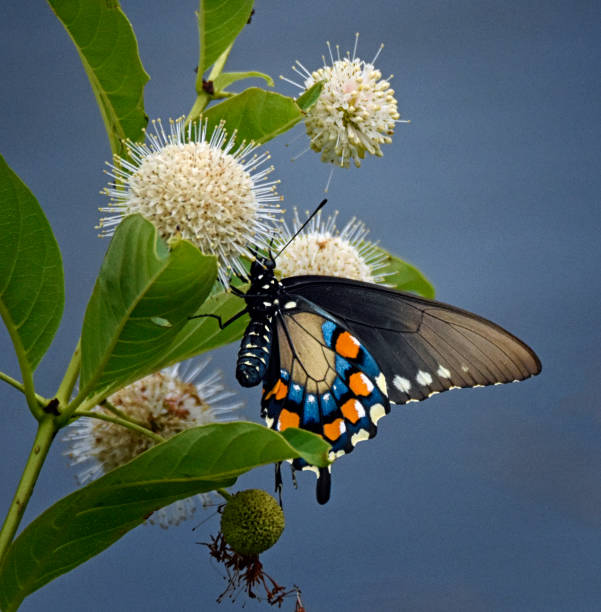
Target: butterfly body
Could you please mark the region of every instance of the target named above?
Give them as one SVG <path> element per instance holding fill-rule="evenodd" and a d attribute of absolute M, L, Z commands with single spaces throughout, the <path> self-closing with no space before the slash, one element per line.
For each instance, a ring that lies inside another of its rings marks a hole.
<path fill-rule="evenodd" d="M 539 359 L 528 346 L 498 325 L 461 309 L 378 285 L 343 278 L 322 276 L 299 276 L 276 279 L 274 258 L 259 258 L 252 264 L 249 291 L 243 295 L 251 319 L 242 341 L 238 357 L 236 375 L 241 385 L 249 387 L 263 382 L 262 413 L 269 427 L 281 431 L 289 427 L 299 427 L 318 434 L 331 444 L 330 460 L 352 451 L 355 445 L 376 435 L 378 420 L 390 411 L 390 405 L 422 400 L 449 389 L 482 386 L 520 380 L 539 373 L 541 368 Z M 324 504 L 329 497 L 330 479 L 328 468 L 314 468 L 301 459 L 294 459 L 293 469 L 312 469 L 318 474 L 317 500 Z"/>
<path fill-rule="evenodd" d="M 272 318 L 279 308 L 279 297 L 282 291 L 281 283 L 274 277 L 274 267 L 272 258 L 253 261 L 251 268 L 251 284 L 244 297 L 246 304 L 246 310 L 251 318 L 241 342 L 236 369 L 236 377 L 241 386 L 250 387 L 258 385 L 263 379 L 269 362 L 272 340 Z"/>

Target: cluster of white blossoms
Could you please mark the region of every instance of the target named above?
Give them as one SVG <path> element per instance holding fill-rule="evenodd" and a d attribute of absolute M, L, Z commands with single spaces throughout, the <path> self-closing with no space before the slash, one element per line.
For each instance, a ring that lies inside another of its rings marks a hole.
<path fill-rule="evenodd" d="M 386 254 L 365 238 L 369 232 L 364 223 L 354 218 L 350 219 L 341 230 L 337 230 L 336 225 L 337 211 L 325 220 L 321 218 L 320 210 L 304 228 L 277 257 L 277 270 L 283 277 L 307 274 L 337 276 L 374 283 L 384 283 L 386 274 L 381 273 L 386 264 Z M 295 207 L 292 228 L 291 230 L 285 222 L 283 230 L 274 248 L 276 252 L 291 240 L 303 224 Z"/>
<path fill-rule="evenodd" d="M 207 365 L 206 361 L 196 366 L 190 364 L 180 372 L 179 364 L 147 376 L 125 387 L 108 398 L 110 404 L 134 422 L 167 439 L 187 429 L 233 418 L 243 404 L 232 399 L 235 394 L 224 389 L 221 373 L 217 371 L 202 379 L 198 378 Z M 70 444 L 65 454 L 71 459 L 72 465 L 84 467 L 77 480 L 83 484 L 126 463 L 155 444 L 151 438 L 118 424 L 92 418 L 81 417 L 70 426 L 64 440 Z M 147 522 L 165 527 L 178 524 L 190 516 L 199 504 L 204 506 L 210 499 L 210 495 L 202 494 L 186 499 L 177 501 L 153 513 Z M 94 411 L 109 416 L 114 414 L 107 408 L 98 405 Z"/>
<path fill-rule="evenodd" d="M 311 147 L 315 152 L 320 152 L 322 161 L 342 167 L 349 167 L 351 159 L 358 168 L 367 151 L 370 155 L 382 156 L 381 145 L 390 143 L 396 122 L 400 122 L 394 91 L 390 86 L 389 80 L 383 79 L 381 72 L 373 66 L 382 47 L 370 63 L 356 58 L 357 33 L 353 53 L 341 58 L 338 46 L 335 60 L 329 42 L 327 43 L 331 65 L 327 64 L 324 55 L 323 66 L 311 72 L 298 59 L 293 69 L 302 79 L 303 84 L 281 77 L 305 91 L 319 81 L 324 85 L 319 99 L 308 111 L 305 124 Z"/>
<path fill-rule="evenodd" d="M 191 240 L 203 253 L 217 255 L 220 281 L 227 286 L 230 272 L 245 273 L 240 256 L 252 257 L 252 249 L 266 248 L 276 228 L 276 214 L 280 212 L 278 203 L 281 199 L 276 190 L 277 180 L 268 180 L 274 166 L 261 168 L 270 157 L 267 152 L 256 153 L 257 146 L 253 143 L 236 144 L 236 131 L 228 137 L 223 123 L 216 127 L 207 141 L 207 123 L 192 122 L 185 126 L 184 118 L 170 122 L 170 130 L 166 133 L 160 120 L 152 121 L 153 133 L 147 133 L 145 143 L 125 142 L 128 158 L 115 157 L 108 174 L 114 179 L 102 192 L 110 198 L 110 205 L 99 210 L 109 216 L 100 219 L 101 235 L 111 235 L 116 225 L 128 215 L 139 213 L 154 224 L 164 239 L 181 238 Z"/>

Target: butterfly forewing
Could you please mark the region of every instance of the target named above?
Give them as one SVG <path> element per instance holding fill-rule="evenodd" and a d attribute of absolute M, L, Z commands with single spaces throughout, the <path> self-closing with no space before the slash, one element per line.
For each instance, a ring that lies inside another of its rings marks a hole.
<path fill-rule="evenodd" d="M 353 334 L 372 355 L 382 369 L 387 382 L 390 401 L 397 403 L 422 400 L 436 393 L 454 388 L 482 386 L 521 380 L 540 372 L 540 363 L 534 352 L 520 340 L 499 326 L 483 318 L 458 308 L 375 285 L 334 277 L 305 276 L 282 279 L 283 284 L 290 295 L 304 298 L 336 320 L 338 325 Z"/>

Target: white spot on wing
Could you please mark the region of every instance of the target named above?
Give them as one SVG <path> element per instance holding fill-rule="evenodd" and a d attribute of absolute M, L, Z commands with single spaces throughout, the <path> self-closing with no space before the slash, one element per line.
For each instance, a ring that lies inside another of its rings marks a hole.
<path fill-rule="evenodd" d="M 385 377 L 381 372 L 376 378 L 376 383 L 383 395 L 387 396 L 387 385 Z"/>
<path fill-rule="evenodd" d="M 284 304 L 284 309 L 292 309 L 296 307 L 297 305 L 298 304 L 294 301 L 289 301 Z"/>
<path fill-rule="evenodd" d="M 317 467 L 309 465 L 302 467 L 302 470 L 305 471 L 310 471 L 314 472 L 319 478 L 319 470 Z"/>
<path fill-rule="evenodd" d="M 393 380 L 394 386 L 399 390 L 404 393 L 408 393 L 411 388 L 411 382 L 406 378 L 402 377 L 396 374 Z"/>
<path fill-rule="evenodd" d="M 371 421 L 375 424 L 386 414 L 385 410 L 382 404 L 378 403 L 373 405 L 370 409 L 370 413 L 369 414 Z"/>
<path fill-rule="evenodd" d="M 363 418 L 365 415 L 365 410 L 363 406 L 359 401 L 355 399 L 354 401 L 354 405 L 358 418 Z"/>
<path fill-rule="evenodd" d="M 369 434 L 366 430 L 362 429 L 352 435 L 351 440 L 352 445 L 355 446 L 358 442 L 368 440 L 369 438 Z"/>
<path fill-rule="evenodd" d="M 441 364 L 440 363 L 437 371 L 437 373 L 436 371 L 437 376 L 444 378 L 450 379 L 451 377 L 451 372 L 445 367 Z"/>
<path fill-rule="evenodd" d="M 420 370 L 419 370 L 417 374 L 416 379 L 417 383 L 423 386 L 426 386 L 431 384 L 433 380 L 431 375 L 427 372 Z"/>

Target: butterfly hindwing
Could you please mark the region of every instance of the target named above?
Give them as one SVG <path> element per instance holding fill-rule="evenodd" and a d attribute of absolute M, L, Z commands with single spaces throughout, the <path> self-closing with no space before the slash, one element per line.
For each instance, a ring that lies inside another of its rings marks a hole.
<path fill-rule="evenodd" d="M 269 370 L 264 380 L 262 413 L 270 427 L 280 431 L 291 426 L 300 427 L 321 435 L 333 446 L 329 457 L 333 459 L 351 451 L 358 442 L 373 437 L 376 433 L 376 422 L 390 410 L 385 379 L 378 364 L 360 341 L 335 319 L 302 298 L 297 298 L 292 306 L 274 318 L 274 342 Z M 296 469 L 312 468 L 299 458 L 292 463 Z"/>
<path fill-rule="evenodd" d="M 475 387 L 521 380 L 539 373 L 541 368 L 538 358 L 528 346 L 499 326 L 481 317 L 455 307 L 375 285 L 341 278 L 310 276 L 283 278 L 283 284 L 290 295 L 302 297 L 327 312 L 362 342 L 381 368 L 388 384 L 388 394 L 391 402 L 402 404 L 411 401 L 419 401 L 439 392 L 460 387 Z"/>

